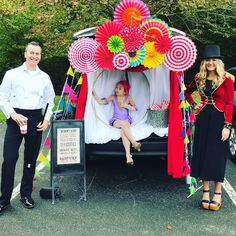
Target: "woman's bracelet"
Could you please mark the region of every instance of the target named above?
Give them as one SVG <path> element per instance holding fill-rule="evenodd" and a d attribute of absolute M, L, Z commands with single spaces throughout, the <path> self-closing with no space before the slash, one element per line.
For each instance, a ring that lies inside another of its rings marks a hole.
<path fill-rule="evenodd" d="M 224 123 L 224 126 L 223 127 L 231 130 L 232 126 L 232 124 L 230 123 Z"/>

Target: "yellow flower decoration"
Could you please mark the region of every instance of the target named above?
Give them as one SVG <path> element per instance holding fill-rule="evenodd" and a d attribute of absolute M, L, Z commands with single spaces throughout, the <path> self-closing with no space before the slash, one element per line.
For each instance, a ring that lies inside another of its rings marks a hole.
<path fill-rule="evenodd" d="M 155 68 L 162 64 L 163 61 L 165 57 L 165 54 L 162 54 L 156 51 L 155 48 L 154 42 L 148 42 L 144 44 L 144 47 L 146 51 L 146 54 L 144 59 L 141 64 L 150 69 L 152 68 Z"/>

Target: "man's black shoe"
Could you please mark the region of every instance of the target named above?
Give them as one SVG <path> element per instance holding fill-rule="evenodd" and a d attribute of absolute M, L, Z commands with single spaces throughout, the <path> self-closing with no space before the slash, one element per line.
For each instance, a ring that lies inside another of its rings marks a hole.
<path fill-rule="evenodd" d="M 10 203 L 0 202 L 0 213 L 1 215 L 4 211 L 5 210 L 10 206 Z"/>
<path fill-rule="evenodd" d="M 35 204 L 33 199 L 30 197 L 22 197 L 20 201 L 21 201 L 22 204 L 25 208 L 30 209 L 34 208 Z"/>

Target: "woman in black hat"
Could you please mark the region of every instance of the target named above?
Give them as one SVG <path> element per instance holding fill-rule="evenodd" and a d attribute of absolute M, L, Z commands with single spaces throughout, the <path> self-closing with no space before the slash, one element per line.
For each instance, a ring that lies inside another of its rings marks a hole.
<path fill-rule="evenodd" d="M 203 195 L 201 203 L 202 208 L 216 211 L 220 209 L 222 202 L 222 183 L 224 179 L 227 158 L 229 149 L 228 144 L 228 140 L 230 133 L 233 112 L 234 94 L 234 76 L 224 71 L 224 64 L 220 53 L 220 49 L 218 45 L 209 45 L 205 47 L 199 73 L 195 77 L 191 84 L 188 87 L 185 93 L 187 101 L 191 104 L 195 111 L 196 116 L 195 131 L 193 150 L 193 156 L 191 164 L 191 177 L 200 178 L 203 182 Z M 201 97 L 201 104 L 196 104 L 191 95 L 196 89 Z M 214 195 L 210 201 L 210 188 L 209 181 L 215 181 Z"/>

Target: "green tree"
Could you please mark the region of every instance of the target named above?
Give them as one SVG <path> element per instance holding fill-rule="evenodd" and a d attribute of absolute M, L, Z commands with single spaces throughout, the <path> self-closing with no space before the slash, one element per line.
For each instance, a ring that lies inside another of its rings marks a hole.
<path fill-rule="evenodd" d="M 112 20 L 115 7 L 119 4 L 120 0 L 19 0 L 0 0 L 0 77 L 8 69 L 17 65 L 23 61 L 23 53 L 25 44 L 30 41 L 34 40 L 39 41 L 43 49 L 43 63 L 47 68 L 51 67 L 50 71 L 55 71 L 59 69 L 57 64 L 52 62 L 54 58 L 62 64 L 63 59 L 67 66 L 67 53 L 72 40 L 73 33 L 86 28 L 100 25 L 108 20 Z M 221 45 L 223 53 L 229 66 L 235 64 L 236 50 L 235 42 L 236 36 L 236 0 L 167 0 L 143 0 L 149 7 L 152 16 L 162 19 L 171 26 L 186 32 L 187 36 L 193 39 L 199 49 L 206 43 L 215 43 Z M 63 84 L 65 73 L 58 79 L 58 74 L 50 74 L 55 79 L 60 80 Z"/>

